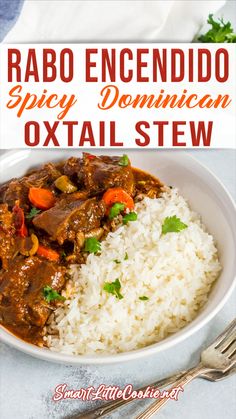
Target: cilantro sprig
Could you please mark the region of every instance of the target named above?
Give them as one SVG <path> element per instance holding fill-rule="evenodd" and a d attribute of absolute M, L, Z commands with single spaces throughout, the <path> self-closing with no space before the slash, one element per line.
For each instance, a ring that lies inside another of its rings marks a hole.
<path fill-rule="evenodd" d="M 35 217 L 37 215 L 41 213 L 41 210 L 38 209 L 34 207 L 32 207 L 30 211 L 26 216 L 26 219 L 31 219 Z"/>
<path fill-rule="evenodd" d="M 123 220 L 122 220 L 124 225 L 125 225 L 130 221 L 136 221 L 137 219 L 137 213 L 133 212 L 131 212 L 123 216 Z"/>
<path fill-rule="evenodd" d="M 129 162 L 129 159 L 127 155 L 125 153 L 120 159 L 118 163 L 120 166 L 128 166 Z"/>
<path fill-rule="evenodd" d="M 230 21 L 226 22 L 224 22 L 223 18 L 219 19 L 217 20 L 219 21 L 214 20 L 213 15 L 214 14 L 209 14 L 207 22 L 211 25 L 211 29 L 210 29 L 204 34 L 198 37 L 198 41 L 205 43 L 236 43 L 236 34 L 234 30 Z"/>
<path fill-rule="evenodd" d="M 162 234 L 166 234 L 170 232 L 179 232 L 187 228 L 188 226 L 184 223 L 175 215 L 174 216 L 168 217 L 166 217 L 162 225 Z"/>
<path fill-rule="evenodd" d="M 64 261 L 66 259 L 67 255 L 65 251 L 63 249 L 60 254 L 60 256 Z"/>
<path fill-rule="evenodd" d="M 85 240 L 84 246 L 84 250 L 87 252 L 92 253 L 96 253 L 100 251 L 101 249 L 101 243 L 94 237 L 90 237 Z"/>
<path fill-rule="evenodd" d="M 45 286 L 43 289 L 43 294 L 45 299 L 49 304 L 51 301 L 58 300 L 65 301 L 65 297 L 64 297 L 61 295 L 55 290 L 49 286 Z"/>
<path fill-rule="evenodd" d="M 105 282 L 103 288 L 103 290 L 113 295 L 118 299 L 122 299 L 124 298 L 122 294 L 120 293 L 121 285 L 119 280 L 118 278 L 113 282 Z"/>
<path fill-rule="evenodd" d="M 116 202 L 111 208 L 109 212 L 109 219 L 111 220 L 118 216 L 122 210 L 123 211 L 125 208 L 125 204 L 118 202 Z"/>
<path fill-rule="evenodd" d="M 150 299 L 146 296 L 141 296 L 140 295 L 139 300 L 144 301 L 148 300 Z"/>

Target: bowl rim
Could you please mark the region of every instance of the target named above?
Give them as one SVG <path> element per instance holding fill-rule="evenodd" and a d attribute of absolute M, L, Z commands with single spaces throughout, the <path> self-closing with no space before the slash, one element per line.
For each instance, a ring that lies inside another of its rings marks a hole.
<path fill-rule="evenodd" d="M 236 285 L 236 273 L 234 273 L 231 284 L 218 304 L 204 317 L 200 321 L 197 317 L 185 327 L 177 332 L 158 342 L 136 350 L 114 354 L 92 355 L 71 355 L 54 351 L 44 348 L 38 347 L 19 338 L 5 328 L 4 326 L 0 325 L 0 341 L 27 354 L 45 361 L 70 365 L 108 365 L 140 359 L 168 349 L 184 341 L 206 325 L 209 321 L 213 319 L 222 308 L 232 293 Z M 161 150 L 161 153 L 165 152 L 169 153 L 173 152 L 178 153 L 178 156 L 186 158 L 193 162 L 197 166 L 208 174 L 221 188 L 231 206 L 231 210 L 236 214 L 236 204 L 228 191 L 220 179 L 207 167 L 196 158 L 191 155 L 186 151 L 172 150 Z M 9 158 L 18 152 L 27 151 L 37 151 L 35 150 L 20 149 L 9 151 L 0 156 L 0 161 L 2 164 L 4 160 Z M 233 236 L 236 241 L 236 231 L 233 229 Z M 104 152 L 113 152 L 113 148 L 109 150 L 104 150 Z M 122 151 L 117 148 L 116 153 Z M 87 151 L 78 149 L 78 152 Z M 154 150 L 143 150 L 149 152 Z M 66 149 L 60 152 L 69 151 Z M 136 149 L 128 151 L 138 151 Z M 41 151 L 50 151 L 41 149 Z M 99 148 L 99 154 L 101 152 Z"/>

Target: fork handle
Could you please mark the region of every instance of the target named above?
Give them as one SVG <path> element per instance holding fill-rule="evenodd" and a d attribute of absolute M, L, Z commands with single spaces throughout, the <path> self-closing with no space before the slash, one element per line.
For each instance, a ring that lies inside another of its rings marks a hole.
<path fill-rule="evenodd" d="M 97 408 L 88 411 L 84 413 L 74 415 L 69 417 L 68 419 L 94 419 L 101 418 L 107 415 L 120 407 L 128 404 L 134 401 L 136 399 L 131 398 L 126 400 L 122 398 L 114 401 L 109 402 Z M 180 372 L 175 374 L 171 376 L 164 378 L 146 386 L 140 387 L 142 388 L 137 389 L 137 391 L 141 390 L 144 391 L 149 387 L 155 387 L 159 388 L 170 385 L 174 383 L 181 378 L 186 371 L 182 371 Z"/>
<path fill-rule="evenodd" d="M 187 371 L 182 375 L 180 379 L 175 382 L 175 388 L 178 387 L 182 387 L 182 388 L 190 382 L 195 378 L 209 370 L 209 369 L 203 367 L 201 363 Z M 171 398 L 163 398 L 157 400 L 150 405 L 146 410 L 135 418 L 136 419 L 149 419 L 164 406 L 170 399 Z M 171 387 L 166 391 L 170 390 L 169 391 L 174 387 Z"/>

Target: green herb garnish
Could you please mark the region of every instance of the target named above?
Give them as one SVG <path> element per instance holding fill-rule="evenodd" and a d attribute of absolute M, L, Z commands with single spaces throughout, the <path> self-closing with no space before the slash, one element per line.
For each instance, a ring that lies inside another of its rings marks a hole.
<path fill-rule="evenodd" d="M 117 263 L 115 264 L 120 264 L 122 262 L 117 259 L 114 259 L 113 262 Z"/>
<path fill-rule="evenodd" d="M 115 281 L 111 283 L 107 282 L 104 283 L 103 290 L 113 295 L 115 295 L 115 297 L 119 299 L 123 299 L 124 298 L 121 294 L 120 292 L 121 286 L 119 279 L 116 279 Z"/>
<path fill-rule="evenodd" d="M 45 299 L 49 304 L 51 301 L 58 300 L 65 301 L 65 297 L 64 297 L 61 295 L 56 291 L 49 286 L 45 286 L 43 289 L 43 294 Z"/>
<path fill-rule="evenodd" d="M 118 216 L 120 213 L 120 212 L 124 210 L 125 206 L 125 204 L 118 202 L 116 202 L 111 208 L 109 214 L 109 219 L 111 220 Z"/>
<path fill-rule="evenodd" d="M 133 212 L 131 212 L 129 213 L 125 215 L 124 214 L 123 220 L 123 224 L 127 224 L 130 221 L 136 221 L 137 219 L 137 213 Z"/>
<path fill-rule="evenodd" d="M 140 295 L 139 300 L 144 301 L 148 300 L 150 299 L 146 296 L 141 296 Z"/>
<path fill-rule="evenodd" d="M 30 211 L 26 216 L 26 219 L 31 219 L 33 218 L 40 213 L 41 213 L 41 210 L 38 209 L 34 207 L 32 207 Z"/>
<path fill-rule="evenodd" d="M 65 251 L 63 250 L 60 254 L 61 258 L 64 259 L 68 256 L 67 255 Z"/>
<path fill-rule="evenodd" d="M 235 43 L 236 41 L 236 33 L 235 33 L 230 21 L 229 20 L 226 24 L 223 19 L 224 18 L 218 19 L 218 21 L 214 20 L 213 15 L 214 14 L 210 14 L 207 21 L 212 27 L 204 34 L 198 37 L 198 41 L 205 43 Z"/>
<path fill-rule="evenodd" d="M 124 258 L 124 260 L 128 260 L 129 256 L 128 258 L 128 253 L 126 251 Z"/>
<path fill-rule="evenodd" d="M 182 222 L 175 214 L 174 216 L 168 217 L 166 217 L 162 226 L 162 234 L 165 234 L 171 232 L 179 232 L 187 228 L 187 225 Z"/>
<path fill-rule="evenodd" d="M 85 251 L 91 253 L 96 253 L 100 251 L 101 249 L 101 243 L 94 237 L 90 237 L 92 238 L 88 238 L 85 240 L 84 249 Z"/>
<path fill-rule="evenodd" d="M 128 166 L 129 162 L 129 159 L 127 155 L 125 153 L 120 159 L 118 163 L 120 166 Z"/>

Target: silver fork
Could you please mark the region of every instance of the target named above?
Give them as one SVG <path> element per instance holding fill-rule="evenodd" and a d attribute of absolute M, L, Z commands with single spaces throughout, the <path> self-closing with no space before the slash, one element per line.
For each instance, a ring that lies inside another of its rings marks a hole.
<path fill-rule="evenodd" d="M 94 419 L 101 418 L 107 415 L 121 407 L 129 404 L 135 400 L 131 398 L 126 400 L 120 399 L 106 403 L 99 407 L 80 414 L 75 414 L 72 416 L 67 417 L 67 419 Z M 182 371 L 178 373 L 155 382 L 137 389 L 138 392 L 140 390 L 145 391 L 149 387 L 162 388 L 171 384 L 175 387 L 178 380 L 183 377 L 183 375 L 189 372 L 190 370 L 186 371 Z M 236 368 L 233 367 L 229 369 L 224 373 L 220 372 L 222 371 L 214 370 L 206 371 L 199 374 L 199 377 L 211 381 L 219 381 L 236 372 Z M 231 332 L 233 328 L 236 324 L 236 320 L 232 322 L 216 340 L 226 337 Z M 234 322 L 234 326 L 232 326 Z"/>
<path fill-rule="evenodd" d="M 137 399 L 118 399 L 114 401 L 106 403 L 99 407 L 91 410 L 84 413 L 71 415 L 66 417 L 65 419 L 97 419 L 106 416 L 112 412 L 125 405 L 125 406 Z M 236 366 L 228 370 L 224 373 L 218 371 L 208 372 L 200 375 L 199 378 L 201 378 L 214 382 L 220 381 L 236 373 Z M 155 387 L 160 389 L 171 384 L 175 388 L 176 380 L 180 378 L 187 371 L 183 371 L 179 373 L 160 380 L 147 386 L 137 389 L 137 391 L 141 390 L 145 391 L 147 387 Z"/>
<path fill-rule="evenodd" d="M 175 383 L 175 387 L 182 387 L 182 388 L 198 376 L 209 373 L 220 373 L 225 374 L 236 365 L 236 319 L 234 319 L 221 335 L 220 334 L 211 345 L 201 353 L 201 359 L 198 365 L 192 368 L 182 375 Z M 137 419 L 148 419 L 161 409 L 171 398 L 160 398 L 154 402 L 142 413 L 135 418 Z"/>

